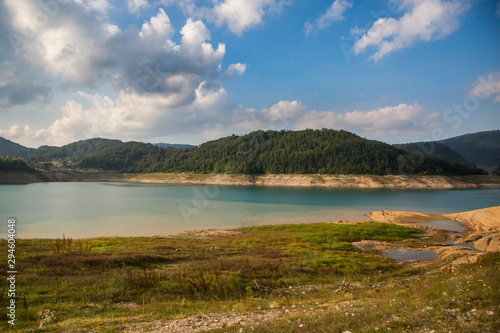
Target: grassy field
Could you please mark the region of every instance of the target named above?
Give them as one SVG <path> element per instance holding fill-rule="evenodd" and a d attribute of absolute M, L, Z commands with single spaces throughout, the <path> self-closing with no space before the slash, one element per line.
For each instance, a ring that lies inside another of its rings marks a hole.
<path fill-rule="evenodd" d="M 27 330 L 54 332 L 102 332 L 145 331 L 163 328 L 163 332 L 182 332 L 181 327 L 192 327 L 186 331 L 241 332 L 383 332 L 391 330 L 397 332 L 498 332 L 500 328 L 500 254 L 494 253 L 484 255 L 481 260 L 450 271 L 445 262 L 437 261 L 426 266 L 397 264 L 376 251 L 362 252 L 352 246 L 351 241 L 376 240 L 397 243 L 406 248 L 423 245 L 424 240 L 421 230 L 391 224 L 362 223 L 358 224 L 329 224 L 279 225 L 244 228 L 222 233 L 185 233 L 169 237 L 135 238 L 98 238 L 86 240 L 59 239 L 55 240 L 16 240 L 17 279 L 16 284 L 16 327 L 7 324 L 7 287 L 3 289 L 0 313 L 0 330 Z M 7 241 L 0 241 L 1 252 L 7 254 Z M 6 270 L 0 274 L 5 282 Z"/>

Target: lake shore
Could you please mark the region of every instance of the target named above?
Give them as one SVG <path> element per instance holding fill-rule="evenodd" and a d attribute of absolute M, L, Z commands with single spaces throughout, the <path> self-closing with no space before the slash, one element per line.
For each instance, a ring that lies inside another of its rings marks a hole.
<path fill-rule="evenodd" d="M 475 260 L 480 256 L 488 252 L 500 252 L 500 206 L 476 210 L 450 214 L 432 214 L 416 212 L 394 211 L 379 211 L 373 212 L 367 215 L 374 221 L 384 223 L 390 223 L 418 228 L 426 232 L 430 242 L 425 246 L 427 250 L 431 250 L 439 254 L 441 260 L 451 260 L 453 266 Z M 454 221 L 460 224 L 467 229 L 459 236 L 448 230 L 432 227 L 427 224 L 431 221 Z M 473 246 L 477 251 L 461 246 L 443 246 L 442 243 L 451 241 L 458 245 Z M 450 259 L 456 257 L 458 259 Z"/>
<path fill-rule="evenodd" d="M 249 330 L 257 332 L 331 331 L 332 327 L 345 331 L 387 331 L 430 332 L 430 328 L 441 328 L 445 331 L 470 332 L 493 332 L 499 326 L 497 302 L 500 283 L 498 273 L 499 253 L 490 248 L 484 252 L 443 244 L 447 233 L 424 225 L 431 219 L 451 219 L 468 224 L 469 231 L 500 231 L 500 206 L 472 211 L 445 215 L 410 212 L 388 211 L 371 212 L 370 217 L 386 224 L 363 221 L 259 226 L 228 230 L 189 231 L 174 235 L 150 237 L 100 237 L 81 240 L 64 239 L 16 239 L 16 254 L 24 259 L 18 264 L 23 273 L 23 306 L 18 307 L 18 328 L 31 332 L 43 325 L 46 331 L 90 331 L 97 327 L 110 331 L 195 333 L 213 330 L 222 333 Z M 436 251 L 440 259 L 425 261 L 414 260 L 399 264 L 383 256 L 384 249 L 408 249 L 419 251 Z M 7 321 L 2 321 L 0 330 L 8 330 Z M 3 240 L 0 245 L 6 248 L 7 242 Z"/>
<path fill-rule="evenodd" d="M 383 176 L 373 175 L 318 175 L 286 174 L 252 175 L 173 173 L 127 174 L 99 172 L 57 172 L 53 173 L 45 172 L 32 173 L 18 172 L 0 172 L 0 184 L 14 184 L 46 182 L 103 181 L 109 176 L 108 181 L 174 184 L 198 184 L 221 185 L 258 186 L 324 187 L 361 188 L 403 188 L 426 189 L 463 189 L 486 188 L 500 188 L 500 177 L 496 176 L 439 176 L 403 175 L 387 175 Z"/>

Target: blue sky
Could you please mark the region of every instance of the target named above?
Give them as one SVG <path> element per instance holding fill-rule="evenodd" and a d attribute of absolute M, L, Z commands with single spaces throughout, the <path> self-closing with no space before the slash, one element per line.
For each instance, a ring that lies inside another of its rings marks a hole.
<path fill-rule="evenodd" d="M 243 134 L 260 129 L 288 129 L 323 128 L 346 129 L 368 138 L 392 143 L 437 140 L 472 132 L 499 129 L 500 118 L 500 2 L 483 0 L 395 0 L 383 1 L 337 0 L 314 1 L 300 0 L 130 0 L 126 1 L 86 0 L 3 0 L 0 4 L 0 136 L 28 146 L 61 145 L 77 140 L 100 137 L 151 142 L 198 143 L 232 134 Z"/>

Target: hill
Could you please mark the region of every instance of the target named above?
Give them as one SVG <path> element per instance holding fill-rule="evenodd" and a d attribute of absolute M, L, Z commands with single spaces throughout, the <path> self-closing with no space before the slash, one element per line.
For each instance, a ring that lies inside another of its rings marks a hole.
<path fill-rule="evenodd" d="M 322 130 L 287 131 L 258 131 L 242 136 L 232 136 L 205 143 L 196 148 L 188 149 L 161 148 L 153 145 L 134 142 L 122 143 L 91 154 L 83 159 L 79 166 L 90 168 L 100 168 L 125 172 L 179 172 L 245 174 L 375 174 L 379 175 L 390 174 L 475 174 L 481 171 L 427 156 L 417 156 L 382 142 L 364 139 L 350 132 L 324 129 Z"/>
<path fill-rule="evenodd" d="M 194 145 L 184 144 L 179 144 L 161 143 L 154 143 L 153 145 L 163 148 L 174 148 L 181 149 L 188 148 L 192 148 L 196 147 Z"/>
<path fill-rule="evenodd" d="M 496 130 L 494 131 L 480 132 L 472 134 L 468 134 L 440 141 L 438 142 L 444 144 L 457 152 L 464 157 L 467 161 L 480 167 L 491 171 L 495 167 L 500 165 L 500 130 Z"/>
<path fill-rule="evenodd" d="M 35 170 L 30 166 L 26 164 L 26 162 L 20 159 L 14 159 L 7 157 L 0 157 L 0 172 L 35 172 Z"/>
<path fill-rule="evenodd" d="M 5 156 L 13 158 L 19 157 L 23 157 L 27 156 L 31 154 L 36 150 L 32 148 L 28 148 L 17 143 L 15 143 L 9 140 L 0 137 L 0 156 Z"/>
<path fill-rule="evenodd" d="M 452 163 L 462 164 L 470 167 L 474 167 L 474 165 L 468 161 L 462 156 L 454 150 L 448 146 L 444 144 L 436 142 L 415 142 L 417 143 L 399 144 L 395 144 L 394 146 L 401 149 L 414 154 L 419 154 L 432 156 L 436 158 L 442 159 Z"/>
<path fill-rule="evenodd" d="M 70 164 L 77 164 L 85 157 L 91 154 L 117 145 L 123 142 L 119 140 L 114 140 L 99 138 L 92 138 L 94 139 L 83 140 L 59 147 L 49 146 L 42 146 L 37 149 L 31 154 L 25 157 L 28 161 L 37 162 L 46 162 L 54 160 L 60 160 L 63 162 Z"/>

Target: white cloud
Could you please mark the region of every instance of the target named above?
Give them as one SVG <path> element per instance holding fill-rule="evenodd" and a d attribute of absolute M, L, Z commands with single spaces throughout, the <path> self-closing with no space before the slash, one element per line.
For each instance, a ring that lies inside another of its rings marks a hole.
<path fill-rule="evenodd" d="M 313 23 L 307 22 L 305 25 L 305 31 L 306 35 L 310 35 L 314 31 L 319 30 L 323 30 L 327 28 L 334 22 L 345 20 L 343 15 L 345 11 L 353 6 L 353 2 L 345 0 L 335 0 L 330 6 L 325 13 L 318 17 Z"/>
<path fill-rule="evenodd" d="M 299 101 L 288 101 L 282 100 L 268 109 L 261 110 L 261 115 L 268 121 L 272 123 L 277 123 L 285 121 L 294 121 L 308 109 Z"/>
<path fill-rule="evenodd" d="M 16 125 L 12 125 L 9 129 L 5 130 L 4 129 L 0 129 L 0 136 L 3 137 L 10 138 L 8 139 L 14 140 L 26 137 L 32 135 L 32 131 L 28 125 L 26 125 L 23 127 Z"/>
<path fill-rule="evenodd" d="M 108 9 L 111 7 L 107 0 L 75 0 L 75 2 L 81 5 L 88 10 L 94 10 L 106 14 Z M 64 5 L 64 1 L 57 1 Z"/>
<path fill-rule="evenodd" d="M 236 34 L 241 35 L 243 31 L 251 27 L 261 24 L 265 11 L 264 7 L 269 5 L 270 1 L 268 0 L 225 0 L 221 3 L 220 3 L 214 7 L 213 12 L 215 16 L 216 23 L 220 25 L 226 23 L 231 31 Z"/>
<path fill-rule="evenodd" d="M 147 0 L 128 0 L 128 9 L 130 13 L 136 13 L 140 12 L 141 9 L 146 8 L 149 6 Z"/>
<path fill-rule="evenodd" d="M 419 134 L 428 133 L 431 128 L 441 122 L 442 117 L 438 114 L 427 114 L 419 104 L 416 103 L 412 105 L 402 104 L 395 106 L 390 106 L 370 111 L 355 111 L 343 113 L 338 113 L 330 111 L 325 111 L 321 112 L 313 111 L 309 112 L 297 121 L 296 129 L 317 128 L 328 128 L 343 129 L 373 136 L 386 137 L 402 133 Z"/>
<path fill-rule="evenodd" d="M 247 65 L 245 64 L 240 63 L 237 63 L 229 65 L 225 72 L 228 76 L 233 78 L 241 75 L 245 73 Z"/>
<path fill-rule="evenodd" d="M 225 54 L 225 44 L 219 44 L 215 50 L 209 42 L 210 32 L 202 22 L 189 19 L 181 30 L 182 37 L 180 45 L 170 39 L 174 33 L 170 20 L 163 9 L 159 9 L 157 15 L 144 23 L 140 31 L 132 29 L 122 31 L 116 26 L 97 18 L 79 5 L 69 4 L 59 6 L 58 14 L 44 24 L 37 27 L 34 34 L 14 52 L 10 55 L 15 62 L 24 66 L 17 71 L 23 71 L 28 76 L 39 72 L 48 82 L 61 75 L 63 86 L 96 87 L 107 80 L 111 81 L 115 91 L 128 90 L 162 94 L 169 96 L 183 94 L 182 102 L 193 101 L 197 86 L 208 76 L 216 80 L 220 73 L 220 66 Z M 11 28 L 20 34 L 31 25 L 29 18 L 40 10 L 35 3 L 25 0 L 8 0 L 5 5 L 12 15 Z"/>
<path fill-rule="evenodd" d="M 223 110 L 233 111 L 234 106 L 225 102 L 226 94 L 221 85 L 221 67 L 225 54 L 225 45 L 221 43 L 215 47 L 209 42 L 211 37 L 209 30 L 201 20 L 188 19 L 180 30 L 181 40 L 178 44 L 171 40 L 175 32 L 168 16 L 163 9 L 144 23 L 140 30 L 132 28 L 123 31 L 103 18 L 99 18 L 82 5 L 71 2 L 58 6 L 58 12 L 49 20 L 33 28 L 30 19 L 39 9 L 36 2 L 24 0 L 8 0 L 0 4 L 0 15 L 4 16 L 5 10 L 9 13 L 9 19 L 0 22 L 8 25 L 8 29 L 21 36 L 27 28 L 34 32 L 21 43 L 12 48 L 8 40 L 0 40 L 2 50 L 9 50 L 0 63 L 0 109 L 13 107 L 35 101 L 46 102 L 52 95 L 51 83 L 60 77 L 63 86 L 80 89 L 101 87 L 108 80 L 116 95 L 116 99 L 96 94 L 79 93 L 86 103 L 69 100 L 61 110 L 61 116 L 48 127 L 31 131 L 19 131 L 25 125 L 2 130 L 4 136 L 19 137 L 24 136 L 24 141 L 30 140 L 36 144 L 36 140 L 54 144 L 64 144 L 73 140 L 99 136 L 125 137 L 134 138 L 156 131 L 160 134 L 170 131 L 177 133 L 193 129 L 209 128 L 213 124 L 226 121 Z"/>
<path fill-rule="evenodd" d="M 473 96 L 477 97 L 481 99 L 486 98 L 493 96 L 493 102 L 500 103 L 500 72 L 496 72 L 483 76 L 479 77 L 474 84 L 469 94 Z"/>
<path fill-rule="evenodd" d="M 165 12 L 161 7 L 158 12 L 157 16 L 151 18 L 149 22 L 145 22 L 142 26 L 140 33 L 139 31 L 139 36 L 144 39 L 145 38 L 157 35 L 159 38 L 170 39 L 174 33 L 174 29 L 169 18 Z"/>
<path fill-rule="evenodd" d="M 242 110 L 235 108 L 232 112 L 232 116 L 227 115 L 225 119 L 220 119 L 215 122 L 205 124 L 206 129 L 202 132 L 205 137 L 212 139 L 233 134 L 242 134 L 256 130 L 279 129 L 291 129 L 300 130 L 309 128 L 318 129 L 324 128 L 343 129 L 355 132 L 362 135 L 384 139 L 389 139 L 395 136 L 411 134 L 416 135 L 429 135 L 433 129 L 443 125 L 442 115 L 435 113 L 430 115 L 417 103 L 412 105 L 402 104 L 380 108 L 375 110 L 346 112 L 320 111 L 310 110 L 299 101 L 289 101 L 283 100 L 270 107 L 260 110 L 250 109 Z"/>
<path fill-rule="evenodd" d="M 354 51 L 356 55 L 366 52 L 369 48 L 373 47 L 377 51 L 369 58 L 377 61 L 386 55 L 397 50 L 409 47 L 420 41 L 428 41 L 445 38 L 460 27 L 460 15 L 469 9 L 470 5 L 469 1 L 422 0 L 400 0 L 400 9 L 406 13 L 400 19 L 392 18 L 380 18 L 373 25 L 354 45 Z"/>
<path fill-rule="evenodd" d="M 17 135 L 25 141 L 37 140 L 57 145 L 61 145 L 78 140 L 95 137 L 124 137 L 132 139 L 140 139 L 144 137 L 185 134 L 189 132 L 198 133 L 216 128 L 222 123 L 226 124 L 235 106 L 226 103 L 227 93 L 223 88 L 214 86 L 204 81 L 195 90 L 195 99 L 191 104 L 178 106 L 172 100 L 172 96 L 148 95 L 122 91 L 115 100 L 107 96 L 80 92 L 79 96 L 85 100 L 90 105 L 86 107 L 81 103 L 70 99 L 62 108 L 62 117 L 53 122 L 49 127 L 39 130 L 34 133 L 30 131 Z M 18 128 L 9 130 L 13 132 Z"/>
<path fill-rule="evenodd" d="M 283 7 L 290 4 L 290 0 L 212 0 L 213 6 L 209 7 L 205 6 L 198 6 L 194 0 L 162 0 L 161 2 L 166 5 L 174 3 L 180 7 L 186 16 L 202 19 L 203 18 L 220 26 L 227 25 L 230 31 L 241 36 L 243 32 L 262 24 L 264 16 L 276 13 L 281 13 Z"/>

